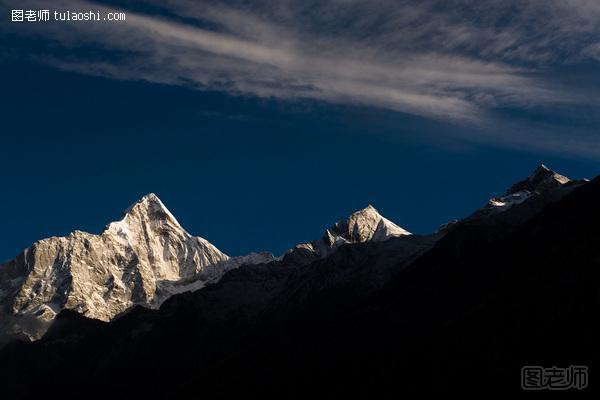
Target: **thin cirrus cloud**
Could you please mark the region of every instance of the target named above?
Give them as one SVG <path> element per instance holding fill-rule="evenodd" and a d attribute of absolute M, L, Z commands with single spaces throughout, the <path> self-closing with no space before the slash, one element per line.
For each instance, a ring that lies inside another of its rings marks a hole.
<path fill-rule="evenodd" d="M 523 1 L 519 0 L 452 1 L 426 0 L 418 2 L 382 0 L 304 0 L 208 1 L 148 0 L 153 13 L 127 10 L 127 22 L 69 23 L 39 24 L 28 33 L 44 35 L 69 50 L 91 45 L 118 55 L 98 61 L 72 51 L 69 57 L 41 56 L 41 60 L 61 68 L 122 79 L 136 79 L 226 91 L 230 93 L 287 99 L 315 99 L 335 103 L 364 105 L 429 117 L 482 124 L 495 108 L 559 107 L 584 101 L 578 93 L 547 79 L 539 72 L 556 66 L 599 57 L 600 7 L 596 1 L 576 0 Z M 53 1 L 53 9 L 120 11 L 98 3 L 75 0 Z"/>

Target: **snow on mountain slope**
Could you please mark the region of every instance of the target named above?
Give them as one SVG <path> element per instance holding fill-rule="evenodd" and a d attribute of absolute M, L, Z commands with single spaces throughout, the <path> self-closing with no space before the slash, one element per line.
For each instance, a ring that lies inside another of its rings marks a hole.
<path fill-rule="evenodd" d="M 203 238 L 193 236 L 186 232 L 156 195 L 149 194 L 128 208 L 120 221 L 110 223 L 100 235 L 76 231 L 66 237 L 52 237 L 37 242 L 12 261 L 0 266 L 0 305 L 5 316 L 23 316 L 27 318 L 12 318 L 11 328 L 17 333 L 22 332 L 35 339 L 45 330 L 34 332 L 19 323 L 25 321 L 51 321 L 61 309 L 71 309 L 91 318 L 108 321 L 137 304 L 156 307 L 173 294 L 198 289 L 207 283 L 217 281 L 224 272 L 245 263 L 268 262 L 274 260 L 271 254 L 263 253 L 231 258 Z"/>
<path fill-rule="evenodd" d="M 528 177 L 510 186 L 508 190 L 501 196 L 490 199 L 487 204 L 466 218 L 446 224 L 438 230 L 447 232 L 454 229 L 458 225 L 467 223 L 502 224 L 515 226 L 531 218 L 541 211 L 547 205 L 558 201 L 574 189 L 587 182 L 587 179 L 572 180 L 550 169 L 542 164 L 537 167 Z"/>
<path fill-rule="evenodd" d="M 553 190 L 573 184 L 581 183 L 578 181 L 572 181 L 568 178 L 553 171 L 541 163 L 533 172 L 530 176 L 514 184 L 507 190 L 503 196 L 490 199 L 484 210 L 491 212 L 503 212 L 534 197 L 541 195 Z"/>
<path fill-rule="evenodd" d="M 301 264 L 304 264 L 318 258 L 322 258 L 332 253 L 335 249 L 341 245 L 349 243 L 358 243 L 370 241 L 380 242 L 393 237 L 408 235 L 412 234 L 391 221 L 382 216 L 372 205 L 368 205 L 367 207 L 352 214 L 345 220 L 339 221 L 327 230 L 322 238 L 311 242 L 297 245 L 283 256 L 284 261 L 294 261 Z"/>

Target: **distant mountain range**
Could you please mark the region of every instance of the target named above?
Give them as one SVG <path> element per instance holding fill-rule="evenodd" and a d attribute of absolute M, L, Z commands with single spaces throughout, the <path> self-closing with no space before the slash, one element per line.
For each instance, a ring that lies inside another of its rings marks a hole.
<path fill-rule="evenodd" d="M 54 237 L 41 240 L 22 252 L 16 259 L 0 266 L 0 334 L 6 338 L 19 337 L 36 340 L 42 336 L 60 311 L 68 308 L 90 318 L 109 321 L 137 305 L 157 308 L 173 294 L 197 290 L 208 284 L 218 281 L 224 273 L 241 265 L 267 263 L 277 260 L 272 254 L 264 252 L 235 257 L 229 257 L 203 238 L 189 235 L 155 194 L 148 194 L 129 207 L 120 221 L 110 223 L 99 236 L 77 230 L 66 237 Z M 343 244 L 385 240 L 391 237 L 411 234 L 382 216 L 371 205 L 329 228 L 321 239 L 296 246 L 281 257 L 287 261 L 305 265 L 330 254 Z"/>
<path fill-rule="evenodd" d="M 519 392 L 521 368 L 526 365 L 584 365 L 597 366 L 598 313 L 600 309 L 600 230 L 600 180 L 571 180 L 541 165 L 529 176 L 463 220 L 449 222 L 430 235 L 414 235 L 383 217 L 371 205 L 330 227 L 320 239 L 294 247 L 278 258 L 264 252 L 229 258 L 204 239 L 189 235 L 155 195 L 148 195 L 130 207 L 121 221 L 111 223 L 99 236 L 77 231 L 67 237 L 43 239 L 0 268 L 0 319 L 6 345 L 0 352 L 1 388 L 11 398 L 27 398 L 76 392 L 103 399 L 112 395 L 154 398 L 228 397 L 232 395 L 281 397 L 334 396 L 389 396 L 407 392 L 492 389 Z"/>

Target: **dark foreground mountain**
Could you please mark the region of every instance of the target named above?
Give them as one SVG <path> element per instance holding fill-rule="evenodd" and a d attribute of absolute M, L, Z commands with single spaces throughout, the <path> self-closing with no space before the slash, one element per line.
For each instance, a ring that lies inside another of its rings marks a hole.
<path fill-rule="evenodd" d="M 599 316 L 600 312 L 600 177 L 590 182 L 556 186 L 545 184 L 544 188 L 519 187 L 527 200 L 492 204 L 470 217 L 428 236 L 406 235 L 383 241 L 342 245 L 328 257 L 303 265 L 283 261 L 244 266 L 227 272 L 221 280 L 198 291 L 170 297 L 157 311 L 138 307 L 110 323 L 90 320 L 71 310 L 62 311 L 43 339 L 34 343 L 13 343 L 0 352 L 0 381 L 5 398 L 61 397 L 214 398 L 263 395 L 268 397 L 345 396 L 391 396 L 418 391 L 521 391 L 520 372 L 524 365 L 556 366 L 583 365 L 590 367 L 589 393 L 597 390 Z"/>

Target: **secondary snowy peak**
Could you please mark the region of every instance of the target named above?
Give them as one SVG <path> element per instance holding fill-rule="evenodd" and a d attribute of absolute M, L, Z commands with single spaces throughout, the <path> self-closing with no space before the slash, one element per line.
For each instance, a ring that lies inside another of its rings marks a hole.
<path fill-rule="evenodd" d="M 345 220 L 338 222 L 327 231 L 325 236 L 328 240 L 332 237 L 336 240 L 342 239 L 344 241 L 353 243 L 371 241 L 382 241 L 394 236 L 406 235 L 410 233 L 382 216 L 372 205 L 368 205 L 367 207 L 352 214 Z"/>
<path fill-rule="evenodd" d="M 332 253 L 335 249 L 341 245 L 349 243 L 358 243 L 370 241 L 383 241 L 393 237 L 406 235 L 410 235 L 411 233 L 382 216 L 372 205 L 368 205 L 367 207 L 351 214 L 348 218 L 337 222 L 326 231 L 322 238 L 313 241 L 309 243 L 300 244 L 283 255 L 284 260 L 291 261 L 302 264 L 309 262 L 315 259 L 324 257 Z"/>
<path fill-rule="evenodd" d="M 14 322 L 12 329 L 34 338 L 40 337 L 47 325 L 37 330 L 21 326 L 26 320 L 29 327 L 37 324 L 31 322 L 51 321 L 61 309 L 71 309 L 91 318 L 107 321 L 124 312 L 136 304 L 156 307 L 172 294 L 197 289 L 210 282 L 216 281 L 228 270 L 244 264 L 272 261 L 266 254 L 252 254 L 248 256 L 231 258 L 203 238 L 192 236 L 185 231 L 156 195 L 148 194 L 128 208 L 120 221 L 110 223 L 100 235 L 77 231 L 66 237 L 54 237 L 38 241 L 11 262 L 0 266 L 0 315 L 11 317 Z"/>

